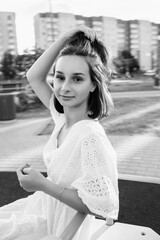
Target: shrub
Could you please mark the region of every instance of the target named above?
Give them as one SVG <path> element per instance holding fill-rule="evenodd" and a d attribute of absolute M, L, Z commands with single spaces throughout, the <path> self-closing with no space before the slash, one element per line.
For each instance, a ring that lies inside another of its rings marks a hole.
<path fill-rule="evenodd" d="M 18 100 L 16 106 L 17 112 L 25 111 L 25 110 L 33 108 L 38 107 L 41 105 L 42 105 L 42 103 L 36 95 L 31 89 L 25 88 L 25 90 L 21 92 L 18 96 Z"/>

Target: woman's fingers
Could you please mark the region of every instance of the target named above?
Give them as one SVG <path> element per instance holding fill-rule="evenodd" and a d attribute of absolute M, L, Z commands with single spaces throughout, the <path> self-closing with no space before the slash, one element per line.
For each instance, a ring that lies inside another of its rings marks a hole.
<path fill-rule="evenodd" d="M 79 30 L 83 32 L 84 32 L 85 35 L 92 41 L 93 41 L 97 38 L 96 31 L 95 30 L 84 25 L 80 25 L 82 26 L 79 26 Z"/>
<path fill-rule="evenodd" d="M 25 174 L 24 171 L 24 169 L 29 167 L 31 165 L 26 164 L 24 165 L 23 165 L 17 169 L 17 175 L 19 180 L 19 176 L 20 177 Z"/>
<path fill-rule="evenodd" d="M 17 174 L 18 179 L 23 175 L 22 171 L 22 167 L 18 168 L 16 172 Z"/>
<path fill-rule="evenodd" d="M 23 174 L 27 173 L 24 171 L 31 166 L 28 164 L 27 164 L 23 167 L 22 172 Z"/>
<path fill-rule="evenodd" d="M 25 174 L 29 174 L 31 169 L 30 167 L 25 167 L 23 170 L 24 175 Z"/>
<path fill-rule="evenodd" d="M 64 38 L 68 39 L 74 35 L 74 34 L 78 32 L 82 32 L 92 41 L 93 41 L 97 38 L 96 31 L 93 29 L 85 25 L 80 25 L 77 27 L 73 28 L 62 35 L 63 37 L 64 35 Z"/>

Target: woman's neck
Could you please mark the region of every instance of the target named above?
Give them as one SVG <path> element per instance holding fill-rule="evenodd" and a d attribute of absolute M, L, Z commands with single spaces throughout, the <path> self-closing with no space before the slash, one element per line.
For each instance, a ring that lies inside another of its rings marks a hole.
<path fill-rule="evenodd" d="M 64 113 L 66 121 L 66 127 L 69 128 L 74 124 L 79 121 L 84 120 L 89 120 L 90 118 L 88 116 L 86 111 L 77 111 L 79 112 L 75 111 L 70 111 L 64 110 Z"/>

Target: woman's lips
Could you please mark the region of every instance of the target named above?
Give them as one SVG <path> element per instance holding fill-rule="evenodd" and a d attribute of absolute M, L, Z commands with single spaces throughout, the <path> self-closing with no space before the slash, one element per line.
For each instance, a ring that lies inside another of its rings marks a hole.
<path fill-rule="evenodd" d="M 71 96 L 67 96 L 61 95 L 61 98 L 67 100 L 69 100 L 75 97 Z"/>

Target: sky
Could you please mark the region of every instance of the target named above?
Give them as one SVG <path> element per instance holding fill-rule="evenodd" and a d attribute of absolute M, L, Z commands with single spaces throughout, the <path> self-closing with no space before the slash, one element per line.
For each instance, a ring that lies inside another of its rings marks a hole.
<path fill-rule="evenodd" d="M 0 12 L 16 12 L 16 26 L 18 47 L 18 51 L 21 55 L 25 49 L 31 49 L 34 45 L 34 35 L 33 18 L 37 13 L 50 11 L 55 12 L 63 12 L 77 14 L 84 16 L 100 16 L 113 17 L 124 20 L 131 20 L 133 19 L 146 20 L 157 23 L 160 23 L 160 0 L 0 0 Z"/>

